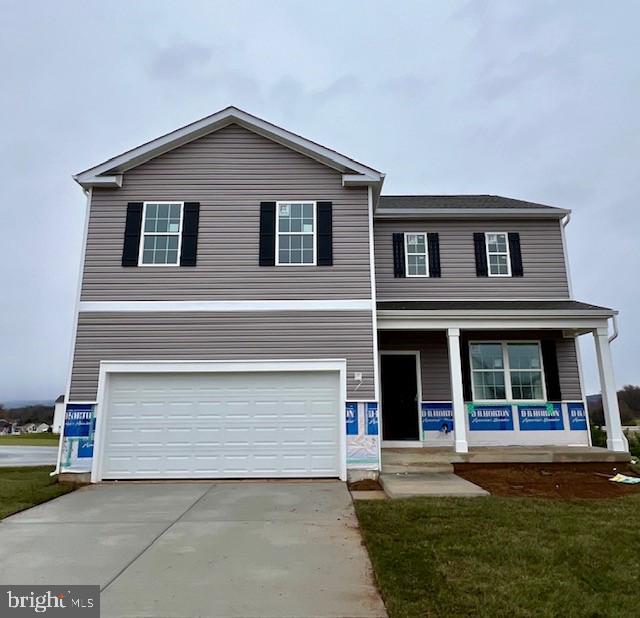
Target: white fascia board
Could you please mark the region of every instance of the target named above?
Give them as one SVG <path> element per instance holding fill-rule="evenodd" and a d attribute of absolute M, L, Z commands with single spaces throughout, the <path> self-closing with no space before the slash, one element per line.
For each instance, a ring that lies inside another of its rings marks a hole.
<path fill-rule="evenodd" d="M 444 309 L 434 310 L 400 310 L 382 309 L 377 311 L 378 317 L 388 317 L 413 319 L 417 318 L 424 319 L 445 317 L 466 319 L 473 318 L 494 318 L 498 319 L 539 318 L 545 319 L 552 318 L 603 319 L 608 319 L 618 312 L 606 310 L 601 311 L 587 310 L 563 310 L 541 309 L 536 310 L 516 309 L 494 309 L 448 310 Z"/>
<path fill-rule="evenodd" d="M 454 209 L 440 208 L 426 208 L 422 209 L 412 208 L 378 208 L 375 213 L 375 219 L 456 219 L 460 218 L 467 219 L 471 217 L 475 218 L 526 219 L 540 219 L 544 218 L 561 219 L 571 212 L 565 209 L 553 208 L 533 208 L 529 209 L 521 208 L 458 208 Z"/>
<path fill-rule="evenodd" d="M 162 154 L 212 132 L 234 123 L 317 160 L 322 163 L 343 172 L 351 171 L 380 181 L 383 175 L 378 171 L 355 161 L 335 151 L 325 147 L 234 107 L 229 107 L 121 154 L 74 176 L 75 180 L 83 186 L 94 186 L 101 176 L 124 172 Z"/>
<path fill-rule="evenodd" d="M 343 174 L 342 178 L 342 182 L 343 186 L 347 187 L 360 186 L 368 186 L 381 181 L 380 177 L 375 177 L 369 174 Z"/>
<path fill-rule="evenodd" d="M 79 180 L 77 175 L 73 176 L 73 179 L 77 181 L 83 188 L 88 189 L 95 187 L 114 188 L 120 188 L 123 184 L 123 174 L 114 174 L 116 175 L 101 176 L 93 178 L 90 182 L 83 182 Z"/>
<path fill-rule="evenodd" d="M 264 300 L 242 301 L 81 301 L 79 309 L 82 312 L 248 312 L 289 311 L 371 311 L 376 305 L 371 299 L 338 299 L 336 300 Z"/>
<path fill-rule="evenodd" d="M 606 327 L 607 319 L 594 317 L 587 318 L 552 316 L 536 316 L 532 313 L 528 316 L 498 317 L 456 317 L 452 316 L 431 318 L 416 316 L 412 318 L 384 315 L 388 312 L 378 312 L 378 330 L 444 330 L 454 328 L 458 328 L 462 330 L 558 330 L 570 330 L 584 332 L 592 331 L 598 328 Z"/>

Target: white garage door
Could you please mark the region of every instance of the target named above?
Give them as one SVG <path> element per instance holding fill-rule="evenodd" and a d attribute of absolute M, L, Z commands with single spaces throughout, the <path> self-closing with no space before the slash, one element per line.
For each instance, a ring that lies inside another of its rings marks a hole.
<path fill-rule="evenodd" d="M 152 478 L 330 477 L 340 476 L 339 441 L 339 374 L 335 372 L 284 372 L 275 373 L 111 374 L 108 387 L 102 472 L 103 479 Z"/>

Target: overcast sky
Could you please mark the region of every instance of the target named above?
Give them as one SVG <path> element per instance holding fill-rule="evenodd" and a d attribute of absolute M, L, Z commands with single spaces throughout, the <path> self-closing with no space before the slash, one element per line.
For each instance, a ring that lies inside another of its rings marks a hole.
<path fill-rule="evenodd" d="M 612 345 L 618 384 L 640 383 L 640 205 L 640 67 L 640 2 L 535 1 L 407 2 L 234 2 L 0 1 L 0 207 L 2 238 L 0 249 L 0 400 L 53 398 L 65 390 L 80 246 L 84 197 L 70 175 L 232 103 L 387 173 L 384 193 L 484 193 L 511 196 L 572 209 L 574 214 L 567 231 L 575 298 L 620 309 L 620 338 Z M 582 337 L 588 393 L 599 391 L 591 337 Z"/>

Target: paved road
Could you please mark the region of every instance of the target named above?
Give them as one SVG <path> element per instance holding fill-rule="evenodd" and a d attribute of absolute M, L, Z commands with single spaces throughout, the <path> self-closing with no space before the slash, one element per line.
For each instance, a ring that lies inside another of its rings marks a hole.
<path fill-rule="evenodd" d="M 57 459 L 58 447 L 40 446 L 8 446 L 0 445 L 0 467 L 42 465 L 55 465 Z"/>
<path fill-rule="evenodd" d="M 386 611 L 373 581 L 369 558 L 363 546 L 350 496 L 344 484 L 336 481 L 296 482 L 161 483 L 106 483 L 82 489 L 0 521 L 0 583 L 35 583 L 100 584 L 102 617 L 188 618 L 200 616 L 259 618 L 292 617 L 385 617 Z"/>

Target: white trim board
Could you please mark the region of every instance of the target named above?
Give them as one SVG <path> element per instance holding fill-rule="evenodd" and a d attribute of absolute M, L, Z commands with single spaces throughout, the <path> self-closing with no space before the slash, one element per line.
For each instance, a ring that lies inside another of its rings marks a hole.
<path fill-rule="evenodd" d="M 347 363 L 346 359 L 296 360 L 268 360 L 234 361 L 103 361 L 100 364 L 97 395 L 96 420 L 94 439 L 94 453 L 91 472 L 91 483 L 102 481 L 102 467 L 104 451 L 104 443 L 105 411 L 108 407 L 107 397 L 109 377 L 115 373 L 223 373 L 326 371 L 339 373 L 339 386 L 340 390 L 338 411 L 339 433 L 339 454 L 340 480 L 347 481 L 345 405 L 347 398 Z"/>
<path fill-rule="evenodd" d="M 345 185 L 359 182 L 363 184 L 376 185 L 378 194 L 385 176 L 379 171 L 358 162 L 337 152 L 259 118 L 235 107 L 230 106 L 215 113 L 148 142 L 73 176 L 74 180 L 84 187 L 95 185 L 108 186 L 122 186 L 123 180 L 122 173 L 173 149 L 232 124 L 236 124 L 303 154 L 342 172 Z"/>
<path fill-rule="evenodd" d="M 81 312 L 237 312 L 291 311 L 375 311 L 375 303 L 370 299 L 340 299 L 338 300 L 275 300 L 221 301 L 82 301 L 79 308 Z"/>
<path fill-rule="evenodd" d="M 68 360 L 67 375 L 65 390 L 65 413 L 58 443 L 58 452 L 55 469 L 51 474 L 51 476 L 58 474 L 60 470 L 60 464 L 62 456 L 62 449 L 64 437 L 64 429 L 66 417 L 66 406 L 70 401 L 70 394 L 74 360 L 79 313 L 81 310 L 81 293 L 88 234 L 92 195 L 93 188 L 85 189 L 85 208 L 84 215 L 83 236 L 79 262 L 78 267 L 76 285 L 76 292 L 74 306 L 74 311 Z"/>

